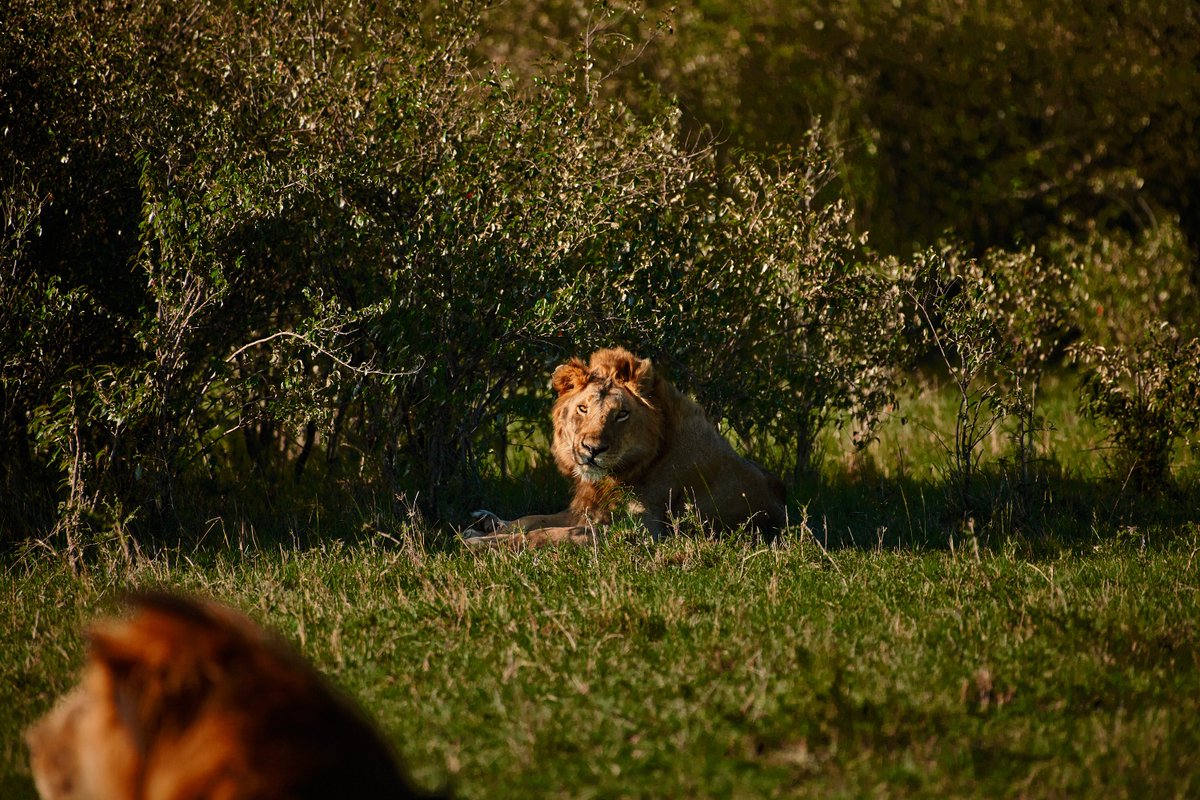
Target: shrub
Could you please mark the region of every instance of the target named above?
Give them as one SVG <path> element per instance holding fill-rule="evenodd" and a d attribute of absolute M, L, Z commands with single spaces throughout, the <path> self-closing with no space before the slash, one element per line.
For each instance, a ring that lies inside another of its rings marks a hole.
<path fill-rule="evenodd" d="M 1008 413 L 1008 404 L 1001 377 L 1012 354 L 1012 343 L 1004 333 L 996 277 L 988 273 L 978 259 L 966 258 L 953 245 L 943 244 L 940 248 L 915 255 L 910 273 L 904 277 L 905 293 L 912 306 L 925 344 L 948 374 L 957 402 L 952 442 L 934 431 L 947 455 L 946 480 L 952 488 L 959 512 L 966 518 L 977 508 L 976 483 L 982 454 L 979 446 Z"/>
<path fill-rule="evenodd" d="M 1200 295 L 1192 269 L 1195 257 L 1184 238 L 1178 220 L 1167 218 L 1155 225 L 1133 233 L 1091 227 L 1086 236 L 1077 240 L 1063 239 L 1054 244 L 1061 257 L 1079 263 L 1079 305 L 1073 323 L 1085 339 L 1101 345 L 1125 345 L 1143 339 L 1146 333 L 1164 321 L 1177 326 L 1184 335 L 1200 334 L 1200 316 L 1195 312 L 1200 305 Z"/>
<path fill-rule="evenodd" d="M 713 221 L 695 234 L 696 263 L 690 266 L 695 286 L 684 294 L 698 299 L 683 347 L 694 369 L 703 366 L 703 395 L 755 452 L 781 451 L 794 481 L 815 476 L 820 462 L 818 435 L 829 424 L 855 423 L 854 441 L 865 446 L 882 409 L 891 401 L 896 374 L 905 357 L 899 292 L 885 266 L 866 258 L 853 231 L 853 215 L 842 201 L 830 201 L 825 195 L 834 177 L 834 166 L 819 135 L 811 131 L 804 150 L 767 160 L 744 154 L 730 164 L 724 176 L 731 195 L 721 199 Z"/>
<path fill-rule="evenodd" d="M 1075 266 L 1058 258 L 1041 256 L 1035 248 L 1016 251 L 993 249 L 976 258 L 967 257 L 959 246 L 946 244 L 917 256 L 903 282 L 926 343 L 937 362 L 947 371 L 957 399 L 953 442 L 941 439 L 948 458 L 946 474 L 958 507 L 965 512 L 982 507 L 977 485 L 984 440 L 1000 425 L 1011 421 L 1017 471 L 1013 477 L 1019 500 L 1029 503 L 1035 478 L 1036 435 L 1048 425 L 1039 410 L 1040 389 L 1047 372 L 1062 356 L 1066 342 L 1073 336 L 1073 319 L 1080 292 Z"/>
<path fill-rule="evenodd" d="M 681 147 L 680 113 L 665 105 L 642 117 L 603 95 L 591 78 L 596 42 L 587 41 L 565 70 L 522 81 L 499 69 L 476 73 L 469 62 L 478 19 L 470 8 L 428 18 L 350 3 L 313 18 L 304 3 L 272 4 L 245 15 L 242 3 L 212 3 L 191 10 L 140 2 L 120 16 L 73 0 L 15 5 L 17 35 L 2 44 L 4 92 L 30 83 L 42 92 L 3 140 L 23 179 L 5 198 L 17 223 L 5 239 L 4 401 L 18 411 L 0 432 L 13 446 L 0 455 L 8 488 L 25 458 L 52 479 L 29 487 L 28 520 L 60 520 L 75 551 L 88 527 L 139 518 L 154 533 L 229 504 L 273 515 L 311 501 L 296 481 L 306 476 L 341 498 L 367 495 L 386 515 L 416 506 L 433 517 L 454 518 L 478 493 L 489 446 L 513 419 L 542 418 L 545 378 L 556 359 L 603 344 L 622 342 L 655 357 L 735 425 L 739 434 L 781 443 L 798 472 L 811 467 L 817 430 L 844 412 L 867 418 L 887 396 L 894 294 L 859 255 L 846 208 L 823 200 L 831 165 L 816 136 L 790 156 L 719 163 L 708 146 Z M 31 236 L 52 222 L 69 237 Z"/>
<path fill-rule="evenodd" d="M 1170 323 L 1162 323 L 1134 343 L 1109 346 L 1084 343 L 1075 349 L 1077 356 L 1086 366 L 1081 391 L 1081 406 L 1085 413 L 1108 425 L 1114 450 L 1113 467 L 1117 477 L 1142 489 L 1161 487 L 1169 477 L 1172 451 L 1177 442 L 1190 439 L 1200 428 L 1200 339 L 1184 336 Z"/>
<path fill-rule="evenodd" d="M 1200 319 L 1195 310 L 1200 299 L 1190 271 L 1194 258 L 1176 223 L 1166 220 L 1135 235 L 1093 232 L 1085 241 L 1061 246 L 1082 264 L 1080 312 L 1074 321 L 1084 336 L 1071 352 L 1082 369 L 1081 410 L 1107 426 L 1113 450 L 1112 468 L 1119 478 L 1143 489 L 1159 485 L 1169 477 L 1173 446 L 1194 433 L 1200 409 L 1200 398 L 1196 395 L 1197 353 Z"/>
<path fill-rule="evenodd" d="M 1033 480 L 1032 464 L 1037 457 L 1036 437 L 1048 424 L 1039 411 L 1040 391 L 1046 373 L 1062 355 L 1065 343 L 1071 338 L 1073 321 L 1081 295 L 1076 266 L 1068 261 L 1040 255 L 1035 247 L 1017 251 L 989 250 L 980 258 L 980 268 L 991 282 L 990 295 L 985 301 L 996 311 L 995 323 L 1004 342 L 1006 354 L 998 374 L 1005 412 L 1016 423 L 1013 433 L 1018 484 L 1027 494 Z"/>

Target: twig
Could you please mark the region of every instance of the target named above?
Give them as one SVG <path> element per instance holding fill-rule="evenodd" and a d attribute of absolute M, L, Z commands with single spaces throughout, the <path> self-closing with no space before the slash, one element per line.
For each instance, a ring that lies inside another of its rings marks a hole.
<path fill-rule="evenodd" d="M 284 337 L 296 339 L 307 345 L 315 351 L 329 358 L 337 364 L 363 376 L 377 376 L 389 378 L 402 378 L 411 377 L 420 371 L 420 365 L 408 371 L 398 372 L 376 370 L 354 365 L 340 358 L 332 352 L 303 335 L 292 331 L 279 331 L 246 344 L 236 350 L 225 359 L 226 363 L 231 363 L 242 353 L 251 348 Z"/>

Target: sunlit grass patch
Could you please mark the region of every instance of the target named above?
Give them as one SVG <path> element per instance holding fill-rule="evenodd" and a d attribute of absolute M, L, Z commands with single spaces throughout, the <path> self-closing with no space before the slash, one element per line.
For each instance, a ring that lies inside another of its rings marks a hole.
<path fill-rule="evenodd" d="M 389 543 L 158 555 L 134 562 L 94 563 L 80 579 L 51 557 L 11 564 L 3 578 L 5 636 L 0 644 L 0 678 L 9 691 L 0 713 L 5 797 L 32 796 L 18 731 L 70 683 L 81 654 L 80 623 L 96 614 L 112 612 L 120 592 L 151 584 L 206 594 L 234 604 L 281 632 L 375 716 L 423 784 L 451 783 L 461 796 L 810 796 L 917 793 L 956 796 L 1021 793 L 1189 794 L 1199 781 L 1200 630 L 1197 626 L 1200 531 L 1192 525 L 1145 544 L 1131 540 L 1029 561 L 1018 549 L 825 548 L 810 536 L 792 535 L 771 549 L 744 538 L 679 537 L 653 546 L 633 536 L 586 548 L 520 552 L 408 552 Z"/>

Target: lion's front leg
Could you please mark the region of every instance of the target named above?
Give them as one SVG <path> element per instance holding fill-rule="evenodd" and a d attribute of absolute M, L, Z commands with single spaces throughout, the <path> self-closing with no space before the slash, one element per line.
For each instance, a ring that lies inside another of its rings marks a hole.
<path fill-rule="evenodd" d="M 513 522 L 504 520 L 491 511 L 483 509 L 472 512 L 472 523 L 468 528 L 462 531 L 461 535 L 464 539 L 481 537 L 496 533 L 513 524 Z"/>
<path fill-rule="evenodd" d="M 513 524 L 501 532 L 464 538 L 464 542 L 470 549 L 480 549 L 504 548 L 519 550 L 529 547 L 540 547 L 560 545 L 590 545 L 598 542 L 598 530 L 591 526 L 566 526 L 538 528 L 528 531 Z"/>
<path fill-rule="evenodd" d="M 491 512 L 475 511 L 472 526 L 463 532 L 464 544 L 474 549 L 505 547 L 516 549 L 564 544 L 593 544 L 596 540 L 596 527 L 571 508 L 555 514 L 543 515 L 528 515 L 512 521 L 506 521 Z"/>
<path fill-rule="evenodd" d="M 472 515 L 473 519 L 472 525 L 461 533 L 464 539 L 482 538 L 493 534 L 512 533 L 519 529 L 527 532 L 545 528 L 563 528 L 584 526 L 588 525 L 588 520 L 569 508 L 554 514 L 539 514 L 523 516 L 515 520 L 507 521 L 492 512 L 484 510 L 475 511 Z"/>
<path fill-rule="evenodd" d="M 564 544 L 585 545 L 593 545 L 597 543 L 599 538 L 599 532 L 594 526 L 564 526 L 562 527 L 551 527 L 536 529 L 525 534 L 526 546 L 535 547 Z"/>

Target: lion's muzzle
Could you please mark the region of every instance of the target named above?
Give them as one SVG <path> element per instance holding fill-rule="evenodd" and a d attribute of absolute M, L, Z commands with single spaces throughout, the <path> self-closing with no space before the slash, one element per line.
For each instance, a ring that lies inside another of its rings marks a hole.
<path fill-rule="evenodd" d="M 611 448 L 606 444 L 590 444 L 586 442 L 581 442 L 580 448 L 583 452 L 578 454 L 582 459 L 582 463 L 599 467 L 601 465 L 597 459 L 603 454 Z"/>
<path fill-rule="evenodd" d="M 592 445 L 581 441 L 574 453 L 576 462 L 574 470 L 577 477 L 586 482 L 596 482 L 608 473 L 607 462 L 611 459 L 605 456 L 610 449 L 609 445 L 596 444 Z"/>

